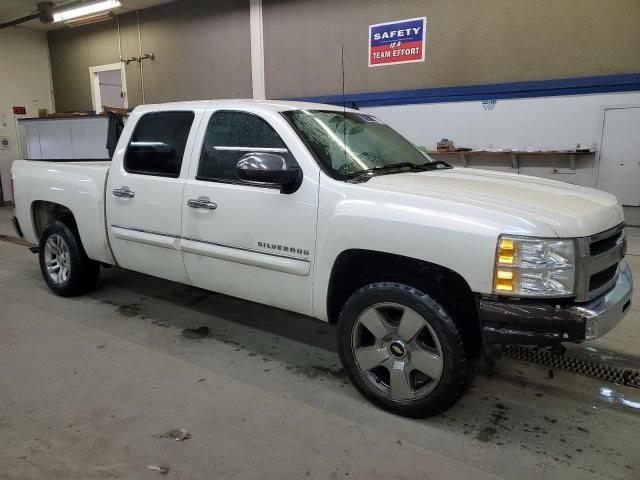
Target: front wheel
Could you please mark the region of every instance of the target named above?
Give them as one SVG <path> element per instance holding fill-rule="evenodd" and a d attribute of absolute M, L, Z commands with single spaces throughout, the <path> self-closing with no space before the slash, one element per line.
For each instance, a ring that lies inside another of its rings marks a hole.
<path fill-rule="evenodd" d="M 78 235 L 65 224 L 60 221 L 56 221 L 47 225 L 41 235 L 39 245 L 39 259 L 42 276 L 50 289 L 59 296 L 73 296 L 81 294 L 95 288 L 99 274 L 99 264 L 89 259 L 83 248 Z"/>
<path fill-rule="evenodd" d="M 354 293 L 347 301 L 341 312 L 337 329 L 339 354 L 344 367 L 353 384 L 365 397 L 382 408 L 404 416 L 415 417 L 433 416 L 447 409 L 457 401 L 469 386 L 475 372 L 475 360 L 469 357 L 463 345 L 462 337 L 447 308 L 426 293 L 406 285 L 396 283 L 382 282 L 365 286 Z"/>

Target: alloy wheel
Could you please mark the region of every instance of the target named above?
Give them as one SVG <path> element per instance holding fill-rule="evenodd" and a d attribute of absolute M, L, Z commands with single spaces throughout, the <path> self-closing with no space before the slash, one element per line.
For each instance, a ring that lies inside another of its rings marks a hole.
<path fill-rule="evenodd" d="M 356 363 L 367 382 L 385 396 L 394 400 L 415 400 L 428 395 L 436 386 L 442 375 L 443 367 L 443 357 L 441 345 L 435 332 L 425 318 L 410 308 L 396 303 L 382 303 L 371 306 L 362 312 L 355 323 L 352 332 L 352 348 Z"/>
<path fill-rule="evenodd" d="M 45 244 L 44 257 L 47 273 L 51 281 L 57 285 L 63 284 L 69 277 L 71 269 L 71 262 L 69 250 L 66 242 L 59 234 L 52 234 L 47 240 Z"/>

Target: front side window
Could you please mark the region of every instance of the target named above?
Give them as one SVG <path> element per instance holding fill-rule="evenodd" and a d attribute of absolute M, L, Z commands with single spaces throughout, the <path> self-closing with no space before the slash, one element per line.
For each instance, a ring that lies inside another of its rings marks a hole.
<path fill-rule="evenodd" d="M 145 175 L 175 177 L 179 176 L 184 153 L 188 137 L 194 117 L 194 111 L 173 111 L 171 112 L 154 112 L 148 113 L 141 117 L 136 125 L 125 155 L 124 167 L 127 172 Z"/>
<path fill-rule="evenodd" d="M 288 167 L 296 165 L 295 160 L 280 137 L 270 125 L 263 119 L 251 113 L 235 111 L 217 111 L 211 117 L 206 131 L 196 178 L 202 180 L 229 182 L 240 182 L 236 174 L 236 166 L 238 162 L 244 155 L 254 152 L 267 152 L 282 156 L 285 160 Z"/>
<path fill-rule="evenodd" d="M 370 171 L 383 170 L 389 167 L 423 167 L 433 160 L 394 130 L 371 115 L 353 112 L 314 110 L 291 110 L 282 113 L 312 151 L 327 173 L 337 179 L 348 179 Z"/>

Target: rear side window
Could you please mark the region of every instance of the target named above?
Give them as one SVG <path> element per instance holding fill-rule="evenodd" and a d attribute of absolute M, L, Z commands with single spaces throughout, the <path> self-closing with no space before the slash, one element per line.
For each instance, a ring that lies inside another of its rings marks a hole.
<path fill-rule="evenodd" d="M 148 113 L 141 117 L 136 125 L 126 152 L 124 163 L 124 167 L 127 172 L 145 175 L 150 175 L 170 177 L 179 177 L 181 166 L 188 136 L 194 117 L 194 113 L 190 111 L 174 111 L 172 112 L 156 112 Z"/>
<path fill-rule="evenodd" d="M 248 153 L 255 152 L 268 152 L 283 156 L 288 166 L 297 165 L 295 161 L 282 140 L 272 127 L 263 119 L 251 113 L 234 111 L 218 111 L 212 115 L 208 124 L 205 136 L 196 178 L 200 180 L 205 180 L 227 182 L 241 182 L 236 176 L 236 165 L 241 158 Z"/>

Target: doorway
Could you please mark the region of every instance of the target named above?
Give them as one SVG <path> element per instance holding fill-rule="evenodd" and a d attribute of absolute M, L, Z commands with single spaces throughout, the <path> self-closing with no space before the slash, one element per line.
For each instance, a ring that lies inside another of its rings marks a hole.
<path fill-rule="evenodd" d="M 125 71 L 120 63 L 89 67 L 93 110 L 97 113 L 102 113 L 106 107 L 128 108 L 126 85 Z"/>
<path fill-rule="evenodd" d="M 640 206 L 640 106 L 605 107 L 599 166 L 596 187 L 600 189 L 616 195 L 620 204 L 627 206 Z"/>

